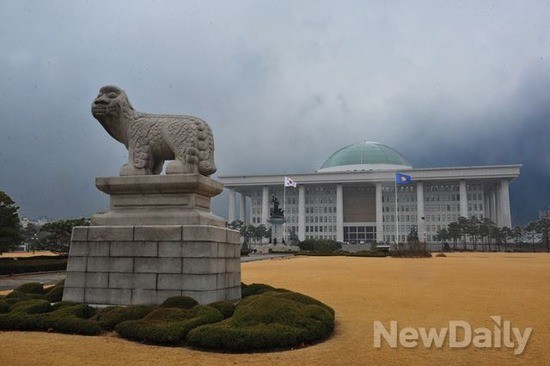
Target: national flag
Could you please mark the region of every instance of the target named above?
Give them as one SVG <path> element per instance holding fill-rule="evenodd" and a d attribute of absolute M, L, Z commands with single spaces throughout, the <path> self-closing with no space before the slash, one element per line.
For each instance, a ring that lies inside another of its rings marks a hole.
<path fill-rule="evenodd" d="M 408 175 L 396 172 L 396 184 L 406 184 L 410 182 L 411 182 L 412 179 L 410 175 Z"/>
<path fill-rule="evenodd" d="M 297 183 L 290 178 L 286 177 L 284 179 L 284 186 L 287 187 L 292 187 L 296 188 L 297 187 Z"/>

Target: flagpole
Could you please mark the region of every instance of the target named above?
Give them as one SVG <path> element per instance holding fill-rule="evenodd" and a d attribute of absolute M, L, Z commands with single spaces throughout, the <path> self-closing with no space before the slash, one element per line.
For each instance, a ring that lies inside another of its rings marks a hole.
<path fill-rule="evenodd" d="M 395 195 L 395 204 L 396 224 L 396 244 L 399 244 L 399 230 L 398 225 L 399 227 L 398 208 L 398 202 L 397 197 L 398 199 L 397 190 L 397 172 L 396 175 L 394 179 Z"/>
<path fill-rule="evenodd" d="M 283 191 L 283 218 L 285 217 L 286 213 L 286 177 L 285 179 Z M 286 243 L 286 219 L 283 223 L 283 243 L 287 244 Z"/>

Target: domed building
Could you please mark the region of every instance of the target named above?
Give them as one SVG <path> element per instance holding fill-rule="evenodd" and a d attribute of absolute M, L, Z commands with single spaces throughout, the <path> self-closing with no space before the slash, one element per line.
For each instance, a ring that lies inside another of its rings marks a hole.
<path fill-rule="evenodd" d="M 328 157 L 316 172 L 286 175 L 282 174 L 241 176 L 219 176 L 220 180 L 229 191 L 229 207 L 228 222 L 238 219 L 254 225 L 264 224 L 269 227 L 270 209 L 270 197 L 276 196 L 284 208 L 286 221 L 285 238 L 295 234 L 301 240 L 309 238 L 324 238 L 352 244 L 405 241 L 408 233 L 416 226 L 420 240 L 434 243 L 437 232 L 460 217 L 489 218 L 499 226 L 511 226 L 509 183 L 519 176 L 521 165 L 503 165 L 427 168 L 415 168 L 401 153 L 389 146 L 376 142 L 359 142 L 341 148 Z M 239 216 L 236 215 L 237 202 L 236 193 L 240 193 Z"/>
<path fill-rule="evenodd" d="M 412 165 L 398 152 L 389 146 L 375 142 L 362 142 L 343 147 L 330 156 L 316 172 L 333 172 L 356 171 L 377 171 L 386 170 L 395 171 L 412 169 Z"/>

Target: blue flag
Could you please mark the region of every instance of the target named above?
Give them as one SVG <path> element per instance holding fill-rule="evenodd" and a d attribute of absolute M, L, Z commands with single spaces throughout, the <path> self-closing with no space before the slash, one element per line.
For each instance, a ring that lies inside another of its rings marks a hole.
<path fill-rule="evenodd" d="M 410 182 L 411 182 L 412 179 L 410 175 L 408 175 L 396 172 L 396 184 L 406 184 Z"/>

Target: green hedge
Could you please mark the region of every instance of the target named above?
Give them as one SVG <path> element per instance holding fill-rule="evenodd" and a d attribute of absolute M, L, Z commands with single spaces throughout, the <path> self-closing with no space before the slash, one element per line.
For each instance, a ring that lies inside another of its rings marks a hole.
<path fill-rule="evenodd" d="M 173 345 L 181 343 L 191 329 L 201 325 L 218 322 L 223 320 L 223 315 L 217 310 L 211 307 L 198 305 L 189 310 L 176 308 L 160 308 L 153 311 L 142 319 L 122 322 L 116 326 L 117 333 L 123 337 L 149 343 Z"/>
<path fill-rule="evenodd" d="M 306 239 L 306 240 L 299 242 L 298 245 L 302 251 L 328 252 L 332 252 L 341 249 L 342 247 L 341 243 L 339 243 L 333 240 L 325 239 Z"/>
<path fill-rule="evenodd" d="M 96 310 L 89 306 L 84 304 L 60 306 L 55 311 L 53 306 L 46 300 L 33 299 L 33 300 L 21 301 L 11 306 L 10 311 L 4 314 L 0 314 L 0 330 L 48 331 L 52 331 L 64 333 L 87 335 L 96 335 L 102 332 L 102 330 L 98 323 L 88 319 L 95 314 Z"/>
<path fill-rule="evenodd" d="M 16 303 L 11 306 L 9 312 L 13 314 L 18 313 L 27 314 L 31 314 L 46 313 L 52 310 L 52 306 L 47 300 L 37 299 L 22 301 Z"/>
<path fill-rule="evenodd" d="M 37 294 L 33 294 L 21 292 L 14 290 L 6 296 L 6 301 L 12 303 L 26 300 L 37 299 L 41 299 L 45 301 L 46 297 L 45 295 Z"/>
<path fill-rule="evenodd" d="M 10 305 L 4 300 L 0 300 L 0 314 L 7 313 L 9 311 L 10 307 Z"/>
<path fill-rule="evenodd" d="M 184 296 L 178 296 L 174 297 L 171 297 L 165 300 L 160 306 L 163 307 L 169 307 L 185 309 L 190 309 L 199 304 L 196 300 L 190 297 Z"/>
<path fill-rule="evenodd" d="M 209 304 L 208 306 L 212 307 L 218 310 L 223 315 L 225 319 L 230 318 L 234 313 L 236 309 L 236 305 L 233 302 L 229 301 L 220 301 Z"/>
<path fill-rule="evenodd" d="M 67 266 L 67 256 L 35 256 L 37 257 L 19 258 L 0 258 L 0 275 L 5 274 L 12 274 L 47 271 L 58 271 L 65 270 Z"/>
<path fill-rule="evenodd" d="M 28 283 L 21 285 L 13 290 L 16 291 L 23 293 L 30 294 L 40 294 L 40 295 L 44 294 L 44 291 L 43 284 L 35 282 L 31 283 Z"/>
<path fill-rule="evenodd" d="M 99 323 L 101 327 L 107 330 L 114 330 L 118 324 L 124 321 L 141 319 L 147 315 L 157 307 L 149 306 L 135 305 L 126 307 L 116 306 L 107 307 L 100 310 L 98 312 L 93 319 Z"/>
<path fill-rule="evenodd" d="M 248 297 L 244 299 L 239 303 L 233 316 L 219 323 L 200 326 L 190 331 L 186 339 L 189 344 L 195 347 L 235 352 L 246 352 L 296 347 L 317 342 L 326 338 L 334 331 L 334 311 L 329 307 L 307 296 L 287 291 L 269 291 L 261 294 Z"/>
<path fill-rule="evenodd" d="M 45 295 L 48 301 L 52 303 L 56 302 L 60 302 L 62 299 L 64 288 L 64 280 L 48 290 Z"/>
<path fill-rule="evenodd" d="M 176 297 L 168 300 L 161 306 L 114 306 L 98 310 L 85 304 L 70 302 L 57 302 L 51 305 L 48 295 L 59 292 L 63 285 L 62 281 L 44 294 L 38 294 L 40 286 L 34 285 L 18 289 L 35 293 L 16 291 L 12 292 L 13 296 L 0 299 L 0 330 L 45 331 L 86 335 L 95 335 L 114 328 L 121 337 L 154 344 L 171 345 L 187 344 L 199 348 L 236 352 L 244 352 L 299 347 L 326 339 L 334 331 L 334 310 L 319 301 L 308 296 L 263 284 L 242 285 L 243 299 L 236 305 L 229 301 L 219 301 L 206 306 L 197 304 L 192 298 Z M 193 306 L 189 309 L 181 308 Z"/>

